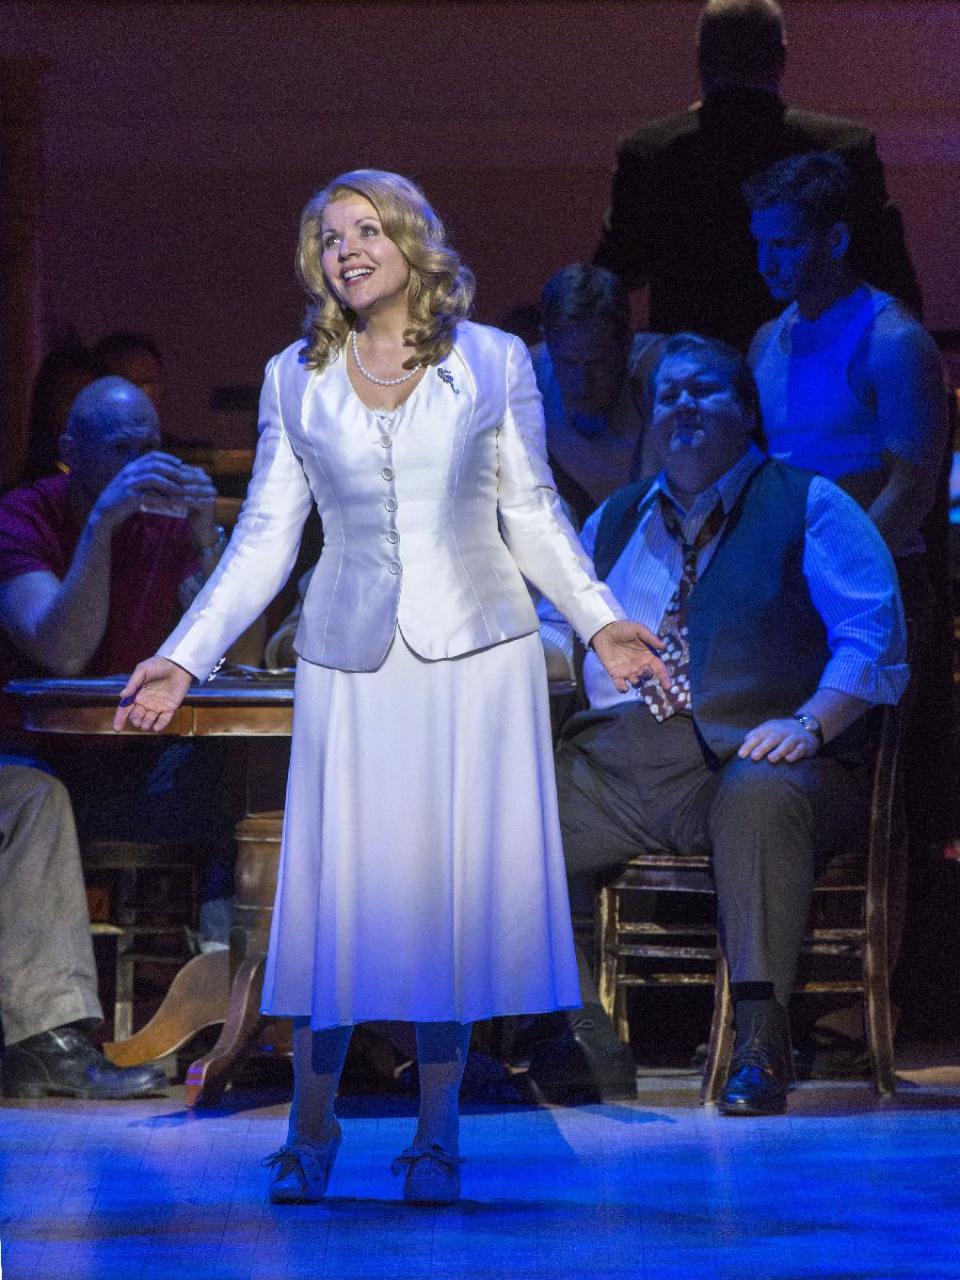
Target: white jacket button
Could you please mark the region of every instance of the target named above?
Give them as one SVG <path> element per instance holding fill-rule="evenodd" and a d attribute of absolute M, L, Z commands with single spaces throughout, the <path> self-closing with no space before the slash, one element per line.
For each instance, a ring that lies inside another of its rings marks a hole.
<path fill-rule="evenodd" d="M 400 574 L 401 570 L 401 564 L 397 561 L 391 561 L 388 565 L 388 571 L 395 576 Z"/>
<path fill-rule="evenodd" d="M 389 512 L 395 512 L 398 508 L 397 500 L 391 497 L 384 502 L 385 509 Z"/>
<path fill-rule="evenodd" d="M 387 481 L 391 481 L 395 476 L 394 470 L 390 467 L 383 467 L 380 473 L 382 478 Z"/>
<path fill-rule="evenodd" d="M 400 537 L 399 533 L 395 530 L 389 530 L 386 535 L 387 541 L 392 544 L 396 544 L 399 543 Z"/>

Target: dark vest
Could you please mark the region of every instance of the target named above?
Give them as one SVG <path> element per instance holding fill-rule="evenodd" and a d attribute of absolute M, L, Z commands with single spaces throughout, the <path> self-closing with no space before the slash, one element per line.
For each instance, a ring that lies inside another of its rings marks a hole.
<path fill-rule="evenodd" d="M 693 716 L 703 743 L 720 762 L 735 754 L 747 730 L 768 719 L 790 716 L 816 689 L 829 656 L 824 625 L 812 601 L 803 571 L 807 497 L 813 474 L 768 460 L 750 478 L 731 512 L 711 560 L 687 601 Z M 610 500 L 598 530 L 595 559 L 597 574 L 604 579 L 624 549 L 638 521 L 637 506 L 653 482 L 648 479 L 618 492 Z M 852 761 L 862 757 L 863 728 L 856 724 L 828 746 L 827 752 Z"/>

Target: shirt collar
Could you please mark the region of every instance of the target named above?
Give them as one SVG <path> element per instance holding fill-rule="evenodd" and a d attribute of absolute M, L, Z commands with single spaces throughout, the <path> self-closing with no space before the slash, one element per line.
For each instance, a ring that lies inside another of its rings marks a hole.
<path fill-rule="evenodd" d="M 725 514 L 729 514 L 752 475 L 766 460 L 766 455 L 752 441 L 745 452 L 729 470 L 725 473 L 709 488 L 698 495 L 689 511 L 685 512 L 672 493 L 664 472 L 661 471 L 640 504 L 639 509 L 642 513 L 656 497 L 657 492 L 663 492 L 685 517 L 700 511 L 710 510 L 718 498 L 722 504 Z"/>

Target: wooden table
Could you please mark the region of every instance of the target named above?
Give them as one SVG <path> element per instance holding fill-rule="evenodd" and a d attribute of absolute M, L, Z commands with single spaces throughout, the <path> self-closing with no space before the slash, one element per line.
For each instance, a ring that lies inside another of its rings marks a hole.
<path fill-rule="evenodd" d="M 130 1038 L 103 1046 L 108 1057 L 118 1065 L 131 1066 L 167 1055 L 208 1025 L 224 1024 L 215 1048 L 191 1065 L 187 1074 L 187 1101 L 190 1106 L 213 1105 L 219 1100 L 235 1067 L 259 1041 L 266 1041 L 275 1052 L 290 1047 L 289 1024 L 264 1019 L 259 1012 L 263 973 L 276 880 L 288 740 L 292 729 L 293 679 L 220 676 L 190 691 L 163 735 L 188 738 L 234 737 L 243 741 L 237 757 L 244 771 L 247 813 L 237 826 L 236 901 L 229 951 L 210 952 L 191 959 L 177 973 L 155 1017 Z M 87 679 L 37 679 L 12 681 L 6 689 L 20 700 L 23 728 L 42 734 L 113 735 L 112 721 L 124 681 L 123 677 Z"/>
<path fill-rule="evenodd" d="M 253 678 L 217 675 L 213 680 L 191 689 L 162 735 L 185 737 L 224 736 L 250 737 L 268 736 L 289 738 L 292 730 L 293 678 Z M 113 734 L 113 717 L 126 679 L 119 676 L 83 679 L 38 678 L 10 681 L 5 690 L 21 700 L 23 728 L 36 732 L 84 734 Z M 131 728 L 123 733 L 144 736 Z"/>
<path fill-rule="evenodd" d="M 104 1045 L 105 1054 L 118 1065 L 130 1066 L 162 1057 L 178 1048 L 205 1027 L 223 1022 L 222 1032 L 211 1051 L 191 1064 L 186 1075 L 186 1104 L 197 1107 L 216 1105 L 236 1068 L 255 1046 L 274 1053 L 289 1052 L 292 1030 L 287 1020 L 266 1019 L 259 1011 L 278 867 L 286 754 L 268 750 L 292 733 L 293 680 L 220 676 L 190 691 L 163 734 L 185 738 L 214 736 L 242 738 L 247 813 L 237 826 L 236 893 L 229 954 L 222 951 L 196 956 L 178 971 L 155 1017 L 128 1039 Z M 24 728 L 40 733 L 88 735 L 113 734 L 112 721 L 124 682 L 123 677 L 90 679 L 35 679 L 10 682 L 6 689 L 21 700 Z M 568 708 L 574 686 L 567 681 L 550 681 L 551 706 L 554 716 Z"/>

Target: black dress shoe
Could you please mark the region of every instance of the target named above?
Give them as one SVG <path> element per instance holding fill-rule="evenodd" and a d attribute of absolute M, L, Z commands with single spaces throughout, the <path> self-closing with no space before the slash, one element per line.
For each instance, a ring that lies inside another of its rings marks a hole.
<path fill-rule="evenodd" d="M 729 1076 L 717 1106 L 721 1113 L 727 1115 L 771 1115 L 784 1113 L 791 1078 L 788 1022 L 786 1012 L 776 999 L 739 1002 L 736 1007 L 736 1035 Z"/>
<path fill-rule="evenodd" d="M 600 1005 L 587 1005 L 584 1009 L 567 1012 L 565 1029 L 559 1036 L 536 1047 L 531 1057 L 526 1083 L 537 1101 L 572 1104 L 636 1100 L 636 1068 L 630 1049 L 619 1040 L 608 1017 Z"/>
<path fill-rule="evenodd" d="M 123 1069 L 109 1062 L 75 1026 L 66 1026 L 41 1033 L 7 1047 L 3 1060 L 3 1096 L 10 1098 L 41 1098 L 47 1096 L 62 1096 L 99 1099 L 125 1099 L 158 1094 L 164 1091 L 167 1080 L 159 1068 L 148 1064 Z"/>

